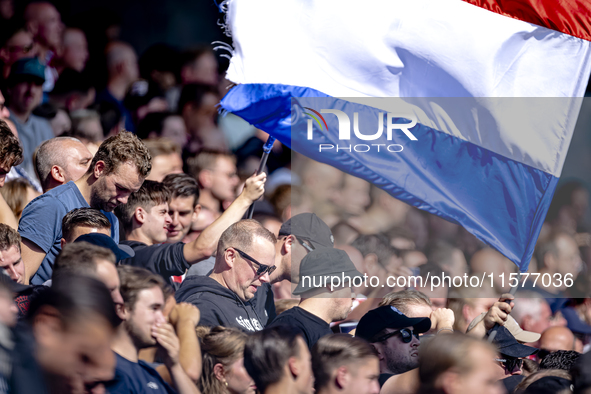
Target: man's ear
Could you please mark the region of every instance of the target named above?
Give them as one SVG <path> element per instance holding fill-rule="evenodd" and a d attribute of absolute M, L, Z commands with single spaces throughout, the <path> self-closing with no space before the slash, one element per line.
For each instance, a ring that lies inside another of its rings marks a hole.
<path fill-rule="evenodd" d="M 206 189 L 210 188 L 213 182 L 212 181 L 213 174 L 211 173 L 213 172 L 208 169 L 204 169 L 199 173 L 198 177 L 198 181 L 201 186 Z"/>
<path fill-rule="evenodd" d="M 214 375 L 219 381 L 224 382 L 226 378 L 225 377 L 225 369 L 221 363 L 218 363 L 214 365 L 213 372 Z"/>
<path fill-rule="evenodd" d="M 384 359 L 384 357 L 381 346 L 380 346 L 375 343 L 370 343 L 370 345 L 375 351 L 378 356 L 378 358 L 380 361 Z"/>
<path fill-rule="evenodd" d="M 141 225 L 146 221 L 147 212 L 141 207 L 137 207 L 134 212 L 134 217 L 137 222 Z"/>
<path fill-rule="evenodd" d="M 350 375 L 347 367 L 345 366 L 340 366 L 336 371 L 335 381 L 336 385 L 339 389 L 344 389 L 348 386 L 350 379 Z"/>
<path fill-rule="evenodd" d="M 97 161 L 93 169 L 93 174 L 96 179 L 97 179 L 104 174 L 105 169 L 105 165 L 104 161 L 100 160 L 98 161 Z"/>
<path fill-rule="evenodd" d="M 126 304 L 121 304 L 117 303 L 116 305 L 115 303 L 115 307 L 117 315 L 122 321 L 127 321 L 129 318 L 130 312 L 125 305 Z"/>
<path fill-rule="evenodd" d="M 376 276 L 379 272 L 379 266 L 377 255 L 374 253 L 369 253 L 363 258 L 363 262 L 368 274 Z"/>
<path fill-rule="evenodd" d="M 65 181 L 65 176 L 64 172 L 62 168 L 56 165 L 55 165 L 51 167 L 50 174 L 53 179 L 63 184 Z"/>
<path fill-rule="evenodd" d="M 35 316 L 33 323 L 33 329 L 37 341 L 41 344 L 54 344 L 60 340 L 60 334 L 64 329 L 60 313 L 53 307 L 45 305 L 41 307 Z"/>
<path fill-rule="evenodd" d="M 60 242 L 60 246 L 62 250 L 63 248 L 66 243 L 66 242 L 65 238 L 61 238 Z"/>
<path fill-rule="evenodd" d="M 443 392 L 448 393 L 458 392 L 462 383 L 460 377 L 459 373 L 451 369 L 446 371 L 438 377 L 435 386 L 436 388 L 440 388 Z"/>
<path fill-rule="evenodd" d="M 28 31 L 35 37 L 38 31 L 38 22 L 33 20 L 26 22 L 26 30 Z"/>
<path fill-rule="evenodd" d="M 282 246 L 281 253 L 283 254 L 287 254 L 291 253 L 291 249 L 294 242 L 295 242 L 295 237 L 292 235 L 290 235 L 286 237 L 284 242 Z"/>
<path fill-rule="evenodd" d="M 295 357 L 290 357 L 288 360 L 287 366 L 291 375 L 294 380 L 300 375 L 300 369 L 299 360 Z"/>
<path fill-rule="evenodd" d="M 526 331 L 531 331 L 535 321 L 534 320 L 531 315 L 527 315 L 523 317 L 521 323 L 521 327 Z"/>
<path fill-rule="evenodd" d="M 224 260 L 228 267 L 233 268 L 236 257 L 237 252 L 236 252 L 232 249 L 228 249 L 222 253 L 224 253 Z"/>
<path fill-rule="evenodd" d="M 200 204 L 197 204 L 194 209 L 193 215 L 192 217 L 192 221 L 196 221 L 199 214 L 200 213 L 202 208 Z"/>

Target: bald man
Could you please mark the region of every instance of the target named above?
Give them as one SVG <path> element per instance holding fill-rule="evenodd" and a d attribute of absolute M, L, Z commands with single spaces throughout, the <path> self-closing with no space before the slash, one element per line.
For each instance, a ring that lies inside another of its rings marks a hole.
<path fill-rule="evenodd" d="M 46 141 L 40 145 L 34 157 L 35 168 L 41 183 L 44 192 L 71 181 L 76 181 L 82 177 L 86 172 L 93 157 L 91 153 L 82 142 L 74 138 L 68 137 L 58 137 Z"/>
<path fill-rule="evenodd" d="M 564 350 L 570 351 L 575 350 L 575 337 L 573 333 L 566 327 L 550 327 L 543 332 L 539 341 L 539 348 L 553 352 L 553 351 Z"/>
<path fill-rule="evenodd" d="M 127 92 L 131 86 L 139 77 L 139 69 L 136 52 L 128 43 L 117 41 L 109 44 L 105 51 L 108 74 L 107 88 L 97 95 L 96 102 L 109 102 L 115 104 L 122 113 L 125 120 L 125 129 L 128 131 L 134 131 L 135 127 L 132 121 L 131 113 L 123 104 L 123 100 Z"/>

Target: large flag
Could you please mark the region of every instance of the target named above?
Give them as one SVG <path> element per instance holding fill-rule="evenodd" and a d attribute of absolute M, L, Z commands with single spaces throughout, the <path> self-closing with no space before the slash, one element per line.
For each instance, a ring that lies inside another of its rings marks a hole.
<path fill-rule="evenodd" d="M 590 73 L 591 7 L 590 2 L 537 0 L 513 2 L 442 0 L 378 0 L 364 3 L 351 0 L 231 0 L 227 7 L 226 28 L 233 39 L 233 51 L 227 78 L 237 84 L 222 101 L 223 109 L 237 114 L 299 152 L 376 184 L 398 199 L 459 224 L 515 262 L 525 272 L 563 166 Z"/>

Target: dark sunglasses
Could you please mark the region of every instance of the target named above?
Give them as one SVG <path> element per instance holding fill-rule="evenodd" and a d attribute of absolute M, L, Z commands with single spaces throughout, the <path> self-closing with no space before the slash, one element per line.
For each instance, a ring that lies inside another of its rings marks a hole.
<path fill-rule="evenodd" d="M 389 333 L 382 336 L 371 342 L 381 342 L 385 341 L 391 337 L 400 334 L 401 338 L 404 343 L 410 343 L 412 340 L 413 334 L 419 341 L 419 333 L 407 328 L 405 328 L 400 330 Z"/>
<path fill-rule="evenodd" d="M 497 358 L 494 360 L 498 362 L 508 371 L 513 371 L 517 366 L 520 370 L 523 364 L 523 359 L 503 355 L 501 356 L 505 358 Z"/>
<path fill-rule="evenodd" d="M 260 263 L 256 260 L 244 252 L 234 247 L 231 247 L 244 259 L 250 261 L 258 266 L 258 268 L 255 275 L 259 276 L 263 275 L 266 273 L 270 274 L 275 271 L 276 267 L 275 265 L 271 266 L 265 265 Z M 226 250 L 229 249 L 228 247 Z"/>

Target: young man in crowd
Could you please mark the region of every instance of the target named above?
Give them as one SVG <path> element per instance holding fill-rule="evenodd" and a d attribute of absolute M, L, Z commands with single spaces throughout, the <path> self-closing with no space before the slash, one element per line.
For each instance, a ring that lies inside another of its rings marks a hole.
<path fill-rule="evenodd" d="M 311 356 L 305 342 L 297 332 L 288 327 L 278 326 L 260 331 L 249 336 L 245 345 L 244 354 L 244 366 L 249 374 L 254 380 L 258 390 L 264 394 L 286 393 L 295 394 L 314 394 L 314 377 L 311 366 Z"/>
<path fill-rule="evenodd" d="M 312 350 L 312 367 L 315 377 L 314 387 L 317 394 L 378 394 L 381 390 L 378 382 L 379 370 L 379 360 L 374 350 L 365 340 L 345 334 L 334 334 L 322 337 L 316 344 Z"/>
<path fill-rule="evenodd" d="M 68 137 L 56 137 L 44 142 L 38 147 L 34 159 L 34 165 L 44 193 L 56 187 L 79 179 L 86 173 L 93 158 L 93 156 L 83 143 L 74 138 Z"/>
<path fill-rule="evenodd" d="M 63 394 L 87 392 L 104 392 L 103 383 L 114 377 L 115 359 L 110 348 L 118 321 L 111 295 L 103 283 L 92 277 L 64 275 L 54 281 L 51 287 L 46 288 L 42 297 L 36 297 L 32 300 L 27 318 L 27 324 L 20 324 L 15 331 L 15 349 L 12 361 L 12 385 L 10 389 L 12 393 L 36 393 Z"/>
<path fill-rule="evenodd" d="M 301 295 L 301 300 L 298 306 L 281 313 L 269 326 L 286 325 L 294 328 L 301 334 L 310 350 L 321 337 L 331 334 L 330 323 L 346 319 L 351 309 L 352 303 L 352 293 L 351 289 L 352 283 L 340 283 L 342 277 L 350 277 L 352 282 L 356 277 L 362 276 L 356 269 L 346 252 L 339 249 L 329 248 L 321 248 L 313 250 L 302 259 L 300 269 L 300 280 L 294 292 L 295 295 Z M 339 282 L 333 290 L 333 282 L 332 278 L 338 278 Z M 326 278 L 330 278 L 325 283 Z"/>
<path fill-rule="evenodd" d="M 62 230 L 62 218 L 70 211 L 75 208 L 90 207 L 103 210 L 111 223 L 111 235 L 116 242 L 119 240 L 119 227 L 118 220 L 112 212 L 118 205 L 126 203 L 131 193 L 138 190 L 151 169 L 151 158 L 145 146 L 139 139 L 129 132 L 123 132 L 104 141 L 94 157 L 88 170 L 84 176 L 75 182 L 71 182 L 53 189 L 32 201 L 24 210 L 19 225 L 19 232 L 23 238 L 22 253 L 26 268 L 26 276 L 25 283 L 41 284 L 50 278 L 54 261 L 61 248 Z"/>
<path fill-rule="evenodd" d="M 149 269 L 167 279 L 171 276 L 183 275 L 188 268 L 213 254 L 222 231 L 242 217 L 250 205 L 263 194 L 266 175 L 262 174 L 248 179 L 243 192 L 226 211 L 195 240 L 186 244 L 179 242 L 173 244 L 164 243 L 167 239 L 167 231 L 172 222 L 170 217 L 168 204 L 171 196 L 170 190 L 162 183 L 147 180 L 141 188 L 130 196 L 128 203 L 120 207 L 116 211 L 123 225 L 126 235 L 126 240 L 121 243 L 129 246 L 135 251 L 135 257 L 125 260 L 123 264 L 138 266 Z"/>
<path fill-rule="evenodd" d="M 165 305 L 163 289 L 165 284 L 162 278 L 144 269 L 127 266 L 120 266 L 119 271 L 121 282 L 121 292 L 124 303 L 118 309 L 118 315 L 122 321 L 118 329 L 112 348 L 115 353 L 117 362 L 115 379 L 107 385 L 108 393 L 143 393 L 147 392 L 158 393 L 166 393 L 195 394 L 199 393 L 198 388 L 184 370 L 179 359 L 179 340 L 172 325 L 167 323 L 162 311 Z M 169 372 L 176 391 L 171 388 L 153 368 L 138 358 L 138 354 L 141 349 L 157 345 L 164 351 L 164 362 Z"/>
<path fill-rule="evenodd" d="M 426 332 L 431 328 L 431 322 L 429 318 L 409 318 L 392 306 L 381 306 L 365 314 L 360 320 L 356 330 L 356 336 L 364 339 L 370 343 L 378 355 L 380 363 L 380 371 L 379 382 L 382 387 L 390 377 L 407 372 L 418 367 L 418 348 L 420 343 L 419 334 Z"/>
<path fill-rule="evenodd" d="M 25 273 L 24 264 L 21 257 L 21 238 L 18 232 L 7 225 L 3 223 L 0 223 L 0 268 L 15 282 L 23 284 L 25 279 Z"/>
<path fill-rule="evenodd" d="M 94 277 L 104 283 L 110 292 L 114 303 L 119 306 L 123 301 L 120 292 L 120 282 L 116 267 L 117 260 L 112 250 L 107 247 L 98 246 L 94 243 L 110 243 L 111 248 L 117 248 L 117 246 L 111 238 L 102 234 L 91 234 L 83 236 L 79 241 L 65 245 L 58 257 L 55 264 L 52 279 L 53 281 L 61 275 L 84 275 Z"/>
<path fill-rule="evenodd" d="M 235 158 L 227 153 L 208 150 L 204 150 L 196 156 L 188 160 L 190 174 L 194 176 L 198 181 L 200 189 L 199 203 L 203 208 L 213 212 L 216 217 L 220 215 L 225 209 L 224 203 L 230 202 L 234 200 L 237 187 L 240 181 L 236 172 Z"/>
<path fill-rule="evenodd" d="M 168 187 L 171 192 L 171 198 L 169 202 L 169 212 L 172 222 L 168 228 L 167 237 L 167 243 L 175 243 L 183 241 L 191 229 L 192 222 L 196 220 L 201 210 L 199 203 L 199 188 L 196 180 L 188 174 L 173 174 L 167 175 L 162 182 Z"/>
<path fill-rule="evenodd" d="M 65 244 L 72 243 L 79 237 L 84 234 L 95 233 L 111 236 L 111 224 L 107 216 L 97 209 L 85 207 L 83 208 L 76 208 L 67 213 L 62 220 L 62 232 L 61 247 L 63 248 Z"/>
<path fill-rule="evenodd" d="M 221 235 L 218 244 L 215 265 L 212 273 L 208 276 L 191 276 L 186 278 L 176 293 L 176 301 L 193 303 L 202 311 L 201 324 L 205 326 L 217 326 L 234 327 L 247 332 L 261 331 L 274 313 L 274 306 L 271 310 L 267 302 L 273 299 L 268 276 L 274 270 L 276 237 L 255 220 L 250 219 L 240 221 L 229 226 Z"/>

